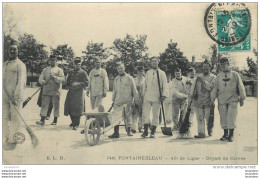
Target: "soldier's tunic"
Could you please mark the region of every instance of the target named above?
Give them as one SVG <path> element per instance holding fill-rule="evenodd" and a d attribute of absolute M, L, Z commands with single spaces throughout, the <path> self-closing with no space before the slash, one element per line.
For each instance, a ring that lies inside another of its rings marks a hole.
<path fill-rule="evenodd" d="M 193 94 L 194 88 L 194 83 L 196 82 L 196 78 L 195 77 L 193 78 L 189 78 L 190 82 L 190 83 L 187 84 L 188 99 L 188 103 L 189 103 L 191 102 L 191 98 Z M 193 121 L 194 123 L 195 110 L 194 101 L 192 101 L 191 105 L 191 110 L 189 120 L 192 127 Z"/>
<path fill-rule="evenodd" d="M 108 90 L 108 78 L 106 70 L 105 70 L 101 68 L 99 69 L 92 69 L 89 75 L 89 85 L 87 89 L 89 92 L 90 90 L 90 100 L 92 109 L 94 109 L 101 104 L 102 104 L 103 93 L 106 93 Z"/>
<path fill-rule="evenodd" d="M 135 83 L 139 96 L 139 98 L 141 102 L 140 103 L 140 107 L 139 105 L 137 106 L 139 111 L 137 114 L 136 112 L 133 116 L 133 129 L 136 130 L 138 124 L 138 128 L 142 128 L 142 120 L 141 113 L 138 113 L 143 111 L 140 110 L 142 110 L 143 96 L 143 90 L 145 79 L 143 76 L 141 78 L 137 77 L 134 79 Z"/>
<path fill-rule="evenodd" d="M 43 80 L 47 82 L 47 84 L 43 85 L 42 96 L 42 106 L 41 110 L 40 115 L 46 117 L 47 115 L 48 110 L 50 102 L 52 102 L 54 111 L 54 117 L 59 117 L 60 98 L 61 90 L 61 83 L 65 81 L 65 79 L 64 74 L 62 69 L 56 66 L 53 67 L 49 66 L 48 65 L 42 72 L 39 78 L 39 83 L 42 84 L 43 84 Z M 50 74 L 54 75 L 54 78 L 50 79 Z"/>
<path fill-rule="evenodd" d="M 143 124 L 149 124 L 150 122 L 150 117 L 151 107 L 152 109 L 152 113 L 153 115 L 151 125 L 156 126 L 160 125 L 159 124 L 159 112 L 161 104 L 160 103 L 160 96 L 158 82 L 157 74 L 157 70 L 151 69 L 146 73 L 145 79 L 144 90 L 144 94 L 143 111 L 142 118 Z M 158 68 L 159 74 L 160 84 L 161 88 L 162 96 L 168 97 L 169 93 L 168 89 L 167 78 L 165 72 L 159 69 Z"/>
<path fill-rule="evenodd" d="M 221 73 L 217 75 L 215 86 L 212 93 L 211 98 L 213 102 L 217 96 L 218 100 L 218 107 L 220 115 L 220 122 L 222 129 L 233 129 L 236 127 L 237 105 L 240 99 L 245 100 L 246 96 L 246 94 L 244 86 L 242 81 L 241 78 L 237 72 L 230 70 L 232 71 L 226 72 L 221 72 Z"/>
<path fill-rule="evenodd" d="M 164 103 L 165 115 L 166 122 L 169 122 L 169 124 L 172 120 L 172 91 L 170 90 L 171 82 L 172 81 L 168 82 L 169 97 L 167 97 L 163 103 Z"/>
<path fill-rule="evenodd" d="M 64 109 L 64 115 L 68 116 L 69 114 L 71 117 L 71 119 L 74 126 L 78 126 L 79 125 L 80 117 L 85 110 L 85 101 L 84 89 L 87 85 L 87 75 L 85 71 L 81 69 L 79 70 L 73 70 L 73 71 L 69 73 L 67 81 L 67 86 L 69 89 L 69 90 L 66 97 Z M 72 87 L 74 86 L 71 85 L 75 82 L 76 82 L 80 84 L 79 86 Z"/>
<path fill-rule="evenodd" d="M 180 111 L 182 112 L 183 116 L 185 116 L 187 109 L 188 100 L 184 98 L 188 97 L 189 92 L 187 86 L 189 82 L 189 79 L 183 76 L 181 76 L 183 77 L 179 80 L 175 78 L 172 81 L 170 89 L 171 89 L 172 93 L 172 115 L 173 121 L 175 128 L 178 127 L 178 120 Z"/>
<path fill-rule="evenodd" d="M 3 90 L 2 101 L 3 123 L 3 141 L 7 141 L 6 140 L 10 143 L 14 143 L 14 134 L 17 133 L 20 128 L 20 119 L 16 111 L 15 112 L 15 108 L 10 105 L 10 100 L 16 100 L 17 102 L 17 107 L 18 111 L 22 114 L 23 97 L 23 93 L 26 85 L 27 74 L 26 71 L 26 67 L 23 62 L 19 59 L 18 58 L 13 60 L 4 62 L 3 67 Z"/>
<path fill-rule="evenodd" d="M 196 97 L 194 100 L 194 105 L 196 109 L 196 114 L 198 125 L 198 134 L 201 135 L 205 135 L 205 119 L 206 121 L 206 125 L 208 125 L 209 118 L 210 114 L 211 104 L 211 99 L 210 97 L 212 90 L 214 87 L 216 76 L 210 73 L 209 75 L 200 74 L 201 79 L 202 77 L 203 82 L 199 81 L 197 81 L 196 88 Z"/>
<path fill-rule="evenodd" d="M 114 104 L 114 109 L 118 108 L 119 107 L 124 104 L 128 105 L 127 106 L 127 111 L 131 111 L 131 109 L 133 102 L 133 98 L 135 102 L 139 102 L 139 98 L 138 94 L 133 77 L 126 73 L 123 73 L 125 74 L 121 76 L 119 75 L 114 79 L 113 92 L 112 96 L 112 100 Z M 128 123 L 126 123 L 128 127 L 131 127 L 132 125 L 132 115 L 125 119 L 127 119 Z"/>

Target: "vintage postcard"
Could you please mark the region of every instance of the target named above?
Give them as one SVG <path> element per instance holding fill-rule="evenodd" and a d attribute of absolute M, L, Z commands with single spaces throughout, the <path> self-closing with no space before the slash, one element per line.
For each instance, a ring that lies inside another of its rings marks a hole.
<path fill-rule="evenodd" d="M 116 165 L 120 164 L 141 165 L 160 164 L 179 165 L 258 165 L 258 114 L 257 110 L 258 92 L 258 30 L 257 3 L 222 3 L 3 3 L 3 48 L 2 127 L 2 165 Z"/>

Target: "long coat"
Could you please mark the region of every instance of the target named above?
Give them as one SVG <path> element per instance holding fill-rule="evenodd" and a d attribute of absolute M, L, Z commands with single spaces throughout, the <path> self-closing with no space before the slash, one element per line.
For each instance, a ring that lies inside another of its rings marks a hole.
<path fill-rule="evenodd" d="M 87 76 L 86 72 L 81 69 L 77 71 L 75 70 L 69 73 L 69 75 L 67 81 L 67 86 L 69 90 L 66 97 L 64 109 L 64 115 L 69 116 L 67 115 L 76 116 L 81 116 L 82 112 L 86 111 L 85 110 L 85 105 L 84 92 L 83 92 L 85 87 L 87 86 Z M 75 82 L 79 83 L 79 85 L 74 87 L 71 85 Z"/>

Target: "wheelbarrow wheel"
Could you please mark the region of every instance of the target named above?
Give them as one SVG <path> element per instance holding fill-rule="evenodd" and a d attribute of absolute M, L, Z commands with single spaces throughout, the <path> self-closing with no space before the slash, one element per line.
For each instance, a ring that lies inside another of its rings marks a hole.
<path fill-rule="evenodd" d="M 100 130 L 101 132 L 99 121 L 94 118 L 92 118 L 88 120 L 85 127 L 84 132 L 85 130 L 85 137 L 88 144 L 92 146 L 97 144 L 99 140 L 101 135 L 101 134 Z"/>

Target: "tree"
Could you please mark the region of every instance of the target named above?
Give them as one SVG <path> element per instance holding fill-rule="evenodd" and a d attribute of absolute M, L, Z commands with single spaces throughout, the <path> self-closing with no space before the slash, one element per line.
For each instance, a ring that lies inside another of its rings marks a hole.
<path fill-rule="evenodd" d="M 248 69 L 245 69 L 241 71 L 242 74 L 248 77 L 252 77 L 256 79 L 257 79 L 257 75 L 258 65 L 257 59 L 255 63 L 252 58 L 248 57 L 247 56 L 247 61 Z M 258 53 L 256 49 L 253 49 L 253 51 L 256 57 L 258 56 Z"/>
<path fill-rule="evenodd" d="M 59 45 L 55 48 L 52 48 L 51 46 L 51 55 L 54 55 L 57 59 L 61 63 L 57 65 L 62 68 L 64 72 L 65 75 L 67 75 L 67 73 L 73 69 L 73 62 L 74 56 L 74 52 L 72 48 L 67 45 L 69 44 L 65 44 L 63 45 Z M 66 64 L 62 64 L 63 62 L 68 63 Z"/>
<path fill-rule="evenodd" d="M 147 35 L 137 35 L 135 38 L 128 34 L 127 34 L 125 38 L 123 39 L 117 39 L 113 42 L 113 46 L 110 48 L 115 52 L 114 56 L 113 61 L 107 62 L 107 72 L 112 74 L 116 74 L 116 69 L 114 65 L 116 65 L 116 62 L 119 61 L 123 62 L 125 64 L 126 72 L 132 75 L 135 72 L 136 68 L 136 62 L 139 60 L 143 60 L 148 58 L 148 54 L 147 52 L 148 48 L 146 44 Z"/>
<path fill-rule="evenodd" d="M 51 46 L 51 55 L 57 56 L 55 57 L 59 60 L 64 60 L 68 62 L 68 63 L 72 62 L 72 61 L 74 58 L 74 52 L 72 48 L 67 46 L 69 45 L 67 44 L 63 44 L 65 45 L 59 45 L 55 48 L 52 48 Z"/>
<path fill-rule="evenodd" d="M 19 37 L 19 48 L 18 57 L 26 64 L 28 71 L 29 71 L 33 74 L 34 73 L 40 74 L 43 69 L 46 65 L 46 61 L 43 59 L 46 59 L 48 56 L 48 52 L 43 48 L 47 47 L 45 45 L 38 42 L 37 41 L 34 37 L 33 35 L 25 33 L 24 35 Z"/>
<path fill-rule="evenodd" d="M 96 57 L 100 57 L 103 61 L 108 57 L 107 50 L 107 49 L 103 47 L 103 43 L 95 43 L 91 41 L 90 43 L 89 41 L 84 52 L 83 50 L 82 52 L 84 55 L 85 53 L 84 58 L 85 59 L 82 64 L 84 70 L 88 73 L 95 67 L 95 59 Z"/>
<path fill-rule="evenodd" d="M 161 53 L 159 57 L 160 59 L 159 67 L 167 73 L 169 73 L 173 76 L 174 75 L 174 71 L 176 68 L 180 68 L 181 69 L 183 74 L 186 75 L 189 67 L 188 66 L 188 60 L 184 55 L 183 57 L 183 52 L 179 51 L 181 50 L 177 48 L 177 43 L 172 42 L 172 40 L 169 41 L 168 46 L 163 53 Z"/>
<path fill-rule="evenodd" d="M 118 75 L 117 68 L 117 60 L 115 59 L 111 60 L 110 60 L 106 62 L 106 70 L 108 74 L 108 77 L 111 79 Z"/>

